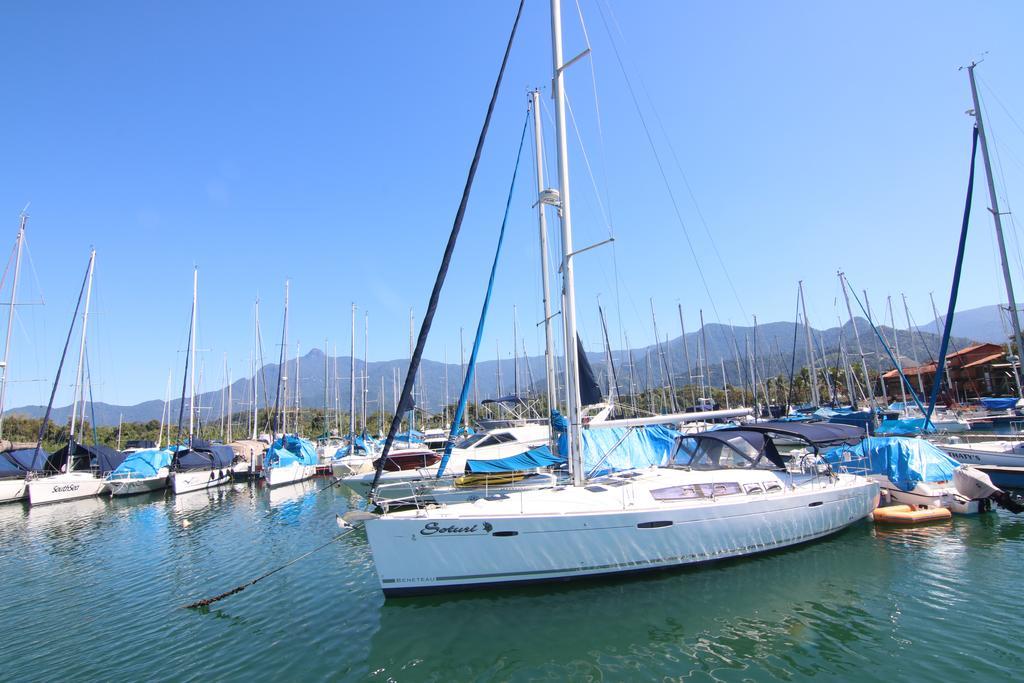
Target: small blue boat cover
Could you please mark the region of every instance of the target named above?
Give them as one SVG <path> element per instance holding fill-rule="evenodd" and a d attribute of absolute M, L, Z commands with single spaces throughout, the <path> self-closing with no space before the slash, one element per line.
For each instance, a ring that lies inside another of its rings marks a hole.
<path fill-rule="evenodd" d="M 984 397 L 979 399 L 983 406 L 989 410 L 1005 410 L 1014 408 L 1016 406 L 1018 399 L 1014 397 Z"/>
<path fill-rule="evenodd" d="M 565 459 L 552 453 L 548 445 L 543 445 L 519 454 L 499 459 L 485 460 L 467 460 L 466 471 L 472 473 L 491 473 L 530 470 L 536 468 L 555 466 L 565 463 Z"/>
<path fill-rule="evenodd" d="M 287 435 L 274 441 L 268 450 L 265 462 L 267 467 L 285 467 L 297 463 L 303 465 L 317 465 L 318 459 L 314 445 L 309 440 L 293 435 Z"/>
<path fill-rule="evenodd" d="M 918 434 L 925 432 L 936 432 L 935 424 L 929 424 L 927 430 L 925 430 L 925 418 L 905 418 L 903 419 L 897 419 L 883 420 L 877 429 L 875 433 L 898 436 L 906 436 Z"/>
<path fill-rule="evenodd" d="M 841 446 L 825 452 L 822 457 L 832 464 L 854 469 L 860 466 L 868 467 L 868 474 L 883 474 L 903 491 L 911 491 L 920 481 L 935 482 L 952 480 L 954 470 L 961 465 L 927 440 L 904 437 L 870 437 L 855 446 Z"/>
<path fill-rule="evenodd" d="M 170 466 L 174 452 L 171 448 L 157 449 L 153 448 L 135 452 L 127 456 L 123 462 L 108 476 L 112 478 L 137 478 L 157 476 L 159 469 Z"/>

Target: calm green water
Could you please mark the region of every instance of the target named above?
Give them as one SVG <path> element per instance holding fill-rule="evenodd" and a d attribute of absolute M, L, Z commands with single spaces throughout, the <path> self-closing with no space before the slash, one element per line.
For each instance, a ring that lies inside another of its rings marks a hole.
<path fill-rule="evenodd" d="M 33 509 L 18 505 L 0 507 L 0 624 L 4 633 L 1 680 L 564 680 L 887 680 L 1013 680 L 1024 675 L 1019 637 L 1024 621 L 1017 600 L 1024 549 L 1024 520 L 1000 513 L 938 526 L 890 531 L 864 522 L 827 541 L 763 557 L 621 581 L 585 582 L 455 597 L 382 600 L 363 533 L 354 532 L 328 548 L 203 612 L 184 610 L 180 605 L 224 591 L 338 534 L 335 516 L 351 503 L 341 488 L 314 495 L 324 479 L 273 491 L 243 485 L 174 498 L 157 495 L 112 501 L 100 499 Z"/>

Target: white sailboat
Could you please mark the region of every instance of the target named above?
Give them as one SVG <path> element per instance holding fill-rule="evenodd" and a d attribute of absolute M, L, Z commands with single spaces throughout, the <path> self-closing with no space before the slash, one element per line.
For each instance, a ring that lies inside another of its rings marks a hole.
<path fill-rule="evenodd" d="M 189 351 L 186 355 L 186 362 L 189 373 L 189 426 L 187 447 L 180 447 L 175 451 L 170 470 L 170 486 L 176 495 L 212 488 L 228 483 L 231 479 L 231 464 L 234 458 L 233 452 L 229 446 L 208 443 L 195 438 L 194 434 L 195 402 L 196 385 L 195 381 L 196 323 L 198 284 L 198 268 L 194 270 L 193 287 L 193 297 L 189 341 Z M 181 428 L 180 412 L 179 414 L 179 437 Z M 184 404 L 184 394 L 180 399 Z"/>
<path fill-rule="evenodd" d="M 97 474 L 90 450 L 76 442 L 76 429 L 79 425 L 78 416 L 78 408 L 80 401 L 83 407 L 83 423 L 85 402 L 79 400 L 79 391 L 83 384 L 83 369 L 88 318 L 95 261 L 95 250 L 91 250 L 89 261 L 85 305 L 83 313 L 79 356 L 72 409 L 69 438 L 61 471 L 54 475 L 30 478 L 27 484 L 29 503 L 34 505 L 60 502 L 99 495 L 106 485 L 105 479 Z"/>
<path fill-rule="evenodd" d="M 760 553 L 828 536 L 866 517 L 876 507 L 879 485 L 860 476 L 834 472 L 814 461 L 794 472 L 773 462 L 766 469 L 759 460 L 714 461 L 709 469 L 693 467 L 655 467 L 623 472 L 588 482 L 582 469 L 580 391 L 578 369 L 573 249 L 565 119 L 564 68 L 568 65 L 562 58 L 560 0 L 551 0 L 551 17 L 562 256 L 563 310 L 568 406 L 568 458 L 573 484 L 462 503 L 387 513 L 366 518 L 365 528 L 384 595 L 415 594 L 660 569 Z"/>

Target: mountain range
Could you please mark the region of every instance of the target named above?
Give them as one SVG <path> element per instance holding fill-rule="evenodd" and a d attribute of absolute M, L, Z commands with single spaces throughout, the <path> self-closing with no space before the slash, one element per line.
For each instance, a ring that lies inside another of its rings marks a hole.
<path fill-rule="evenodd" d="M 731 327 L 712 323 L 699 330 L 650 347 L 612 351 L 611 358 L 620 392 L 627 392 L 631 384 L 639 390 L 667 384 L 668 370 L 678 385 L 700 382 L 702 373 L 710 385 L 721 387 L 724 373 L 729 384 L 738 385 L 749 375 L 749 350 L 755 347 L 754 327 Z M 326 381 L 328 408 L 349 411 L 349 356 L 329 357 L 317 348 L 299 358 L 300 380 L 296 383 L 303 408 L 323 407 Z M 806 328 L 790 321 L 760 324 L 756 330 L 756 360 L 758 376 L 788 375 L 790 368 L 807 366 Z M 356 359 L 356 378 L 366 377 L 367 412 L 373 414 L 383 402 L 385 411 L 391 411 L 408 367 L 408 359 L 364 363 Z M 978 342 L 1006 342 L 998 305 L 958 312 L 954 320 L 951 351 Z M 935 321 L 910 331 L 881 326 L 879 331 L 894 350 L 898 346 L 904 366 L 934 360 L 939 343 Z M 516 391 L 516 362 L 510 358 L 478 362 L 472 399 L 492 398 Z M 841 345 L 851 362 L 860 359 L 853 325 L 848 322 L 843 326 L 820 330 L 811 328 L 814 351 L 819 363 L 823 353 L 834 365 Z M 97 403 L 90 409 L 97 425 L 116 425 L 120 418 L 127 422 L 159 420 L 164 409 L 163 400 L 152 400 L 128 406 Z M 424 359 L 417 388 L 417 404 L 428 411 L 437 411 L 445 403 L 445 364 Z M 869 367 L 889 370 L 893 365 L 867 320 L 858 317 L 856 326 Z M 519 360 L 518 385 L 520 393 L 544 391 L 544 361 L 542 355 Z M 258 406 L 274 406 L 278 364 L 266 364 L 258 374 Z M 220 419 L 228 388 L 218 389 L 197 396 L 201 416 L 207 421 Z M 252 409 L 252 377 L 231 384 L 231 404 L 237 413 Z M 461 387 L 462 369 L 457 363 L 447 365 L 447 401 L 454 403 Z M 595 347 L 586 352 L 603 388 L 607 386 L 607 354 Z M 286 374 L 288 404 L 293 407 L 296 394 L 295 359 L 289 360 Z M 31 405 L 10 409 L 8 413 L 40 418 L 45 412 L 45 406 Z M 53 408 L 51 419 L 58 423 L 68 421 L 70 406 Z M 177 422 L 180 399 L 173 399 L 170 408 L 171 422 Z M 362 381 L 355 405 L 361 407 Z"/>

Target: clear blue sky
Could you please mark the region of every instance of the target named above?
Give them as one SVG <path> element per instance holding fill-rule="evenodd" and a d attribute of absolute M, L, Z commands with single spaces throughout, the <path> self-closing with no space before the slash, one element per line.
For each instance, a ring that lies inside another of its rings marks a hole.
<path fill-rule="evenodd" d="M 235 378 L 248 374 L 253 298 L 261 295 L 267 360 L 276 355 L 284 278 L 292 279 L 291 349 L 335 344 L 347 354 L 350 301 L 370 314 L 370 360 L 407 355 L 409 306 L 421 315 L 453 217 L 516 3 L 509 2 L 111 2 L 6 4 L 1 21 L 4 159 L 0 172 L 0 216 L 13 243 L 19 211 L 30 200 L 29 249 L 21 299 L 47 305 L 18 308 L 8 406 L 45 401 L 90 244 L 98 249 L 91 357 L 96 399 L 126 404 L 162 396 L 169 368 L 179 386 L 194 263 L 200 267 L 200 338 L 209 389 L 218 386 L 225 351 Z M 570 69 L 568 89 L 594 180 L 573 131 L 572 172 L 577 246 L 615 235 L 617 243 L 580 257 L 577 270 L 582 335 L 592 349 L 599 345 L 595 296 L 609 308 L 615 347 L 625 329 L 634 346 L 652 342 L 648 297 L 654 296 L 662 334 L 678 335 L 677 300 L 696 330 L 698 308 L 709 322 L 793 319 L 797 279 L 805 280 L 812 324 L 835 324 L 838 267 L 880 307 L 886 295 L 906 291 L 918 322 L 930 321 L 929 290 L 945 308 L 963 200 L 970 140 L 968 78 L 956 68 L 989 51 L 978 73 L 1011 209 L 1024 191 L 1024 96 L 1020 90 L 1024 5 L 1018 2 L 701 3 L 580 1 L 594 56 Z M 459 326 L 473 333 L 531 86 L 542 86 L 549 114 L 550 42 L 546 1 L 529 0 L 427 356 L 457 362 Z M 531 164 L 527 153 L 516 195 L 484 356 L 511 352 L 512 307 L 516 303 L 529 352 L 540 351 L 540 299 Z M 1002 297 L 984 186 L 980 182 L 960 308 L 990 304 Z M 635 91 L 713 297 L 705 290 L 629 92 Z M 565 4 L 567 57 L 586 47 L 574 3 Z M 1015 276 L 1022 285 L 1017 231 L 1010 225 Z M 630 80 L 619 68 L 606 20 Z"/>

